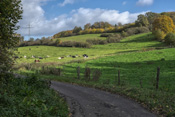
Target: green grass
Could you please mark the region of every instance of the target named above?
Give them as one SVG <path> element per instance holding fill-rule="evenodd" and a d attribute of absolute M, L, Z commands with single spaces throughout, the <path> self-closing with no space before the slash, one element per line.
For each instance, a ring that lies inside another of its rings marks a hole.
<path fill-rule="evenodd" d="M 61 77 L 49 75 L 47 76 L 42 76 L 43 78 L 56 80 L 66 82 L 74 83 L 87 86 L 98 88 L 116 93 L 121 93 L 119 94 L 125 95 L 134 99 L 151 110 L 165 116 L 175 116 L 175 93 L 174 95 L 175 89 L 175 59 L 174 61 L 175 55 L 175 47 L 170 49 L 157 50 L 145 52 L 126 53 L 108 57 L 92 60 L 82 63 L 75 63 L 64 65 L 64 69 L 63 74 Z M 100 77 L 99 81 L 93 82 L 95 81 L 88 81 L 84 79 L 84 72 L 87 65 L 91 70 L 92 74 L 95 69 L 99 69 L 102 73 L 101 77 Z M 160 67 L 160 73 L 159 88 L 157 91 L 155 86 L 156 82 L 157 67 Z M 118 85 L 117 78 L 117 73 L 120 69 L 121 79 L 121 85 Z M 80 75 L 81 79 L 77 81 L 77 74 L 76 70 L 77 66 L 80 66 Z M 140 81 L 143 83 L 141 88 Z"/>
<path fill-rule="evenodd" d="M 161 43 L 153 40 L 154 36 L 149 33 L 145 34 L 135 35 L 134 36 L 128 37 L 122 40 L 121 39 L 121 43 L 112 43 L 104 45 L 95 45 L 90 48 L 75 48 L 63 47 L 43 46 L 36 46 L 20 47 L 18 50 L 18 56 L 19 56 L 23 58 L 17 60 L 18 63 L 22 63 L 26 62 L 27 63 L 32 63 L 36 59 L 32 58 L 32 55 L 45 58 L 40 62 L 43 63 L 56 62 L 62 64 L 60 63 L 65 63 L 73 61 L 85 60 L 81 55 L 86 54 L 90 57 L 86 60 L 93 59 L 95 59 L 101 57 L 118 54 L 121 53 L 128 52 L 141 51 L 145 51 L 150 49 L 154 49 L 157 47 L 164 47 L 164 44 Z M 76 58 L 66 57 L 69 55 L 78 55 L 81 57 Z M 64 59 L 60 60 L 59 61 L 58 57 L 65 57 Z M 46 58 L 47 55 L 51 56 L 48 58 Z M 24 56 L 27 56 L 27 59 L 24 58 Z M 74 36 L 74 38 L 77 37 L 79 36 Z M 31 50 L 28 49 L 30 48 Z"/>
<path fill-rule="evenodd" d="M 50 89 L 47 83 L 42 80 L 39 79 L 35 76 L 31 76 L 28 78 L 22 78 L 24 79 L 7 77 L 3 82 L 1 77 L 0 88 L 0 116 L 3 117 L 8 117 L 6 116 L 15 117 L 49 117 L 53 116 L 62 117 L 68 117 L 68 108 L 64 100 L 54 91 Z"/>
<path fill-rule="evenodd" d="M 86 42 L 87 39 L 96 39 L 94 38 L 103 39 L 107 39 L 104 37 L 100 37 L 101 34 L 86 34 L 82 35 L 74 36 L 61 38 L 60 37 L 61 41 L 75 41 L 82 42 Z"/>
<path fill-rule="evenodd" d="M 95 45 L 90 48 L 68 48 L 52 47 L 44 46 L 32 47 L 25 47 L 19 48 L 19 56 L 27 55 L 30 58 L 26 59 L 22 58 L 23 59 L 18 60 L 18 63 L 31 63 L 35 60 L 30 57 L 32 55 L 44 57 L 48 55 L 52 57 L 41 60 L 40 66 L 47 66 L 46 62 L 47 63 L 54 63 L 56 66 L 53 67 L 61 67 L 63 70 L 62 76 L 46 75 L 39 76 L 43 78 L 61 81 L 73 83 L 98 88 L 127 96 L 136 100 L 146 106 L 151 110 L 161 115 L 170 116 L 175 116 L 175 84 L 175 48 L 168 48 L 164 43 L 154 40 L 154 36 L 150 33 L 141 34 L 132 36 L 122 39 L 120 43 L 112 43 L 104 45 Z M 84 72 L 87 65 L 90 68 L 92 73 L 96 69 L 98 69 L 103 73 L 98 81 L 90 81 L 84 80 Z M 160 67 L 160 75 L 159 88 L 156 92 L 155 86 L 156 80 L 156 73 L 157 67 Z M 89 58 L 85 60 L 81 57 L 75 59 L 65 57 L 68 55 L 82 55 L 84 54 L 88 54 Z M 121 85 L 117 86 L 117 73 L 119 69 L 121 73 Z M 81 79 L 77 81 L 77 73 L 76 68 L 80 65 L 81 73 Z M 64 56 L 65 58 L 61 60 L 56 59 L 60 56 Z M 57 64 L 65 64 L 61 66 Z M 34 65 L 40 65 L 38 64 L 31 64 Z M 34 70 L 29 72 L 35 72 Z M 30 52 L 29 48 L 31 48 Z"/>

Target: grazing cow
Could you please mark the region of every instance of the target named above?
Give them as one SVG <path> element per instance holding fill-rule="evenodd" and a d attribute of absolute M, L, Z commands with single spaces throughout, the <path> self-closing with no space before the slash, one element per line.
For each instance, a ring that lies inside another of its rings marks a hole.
<path fill-rule="evenodd" d="M 40 60 L 36 60 L 33 62 L 37 63 L 41 61 Z"/>
<path fill-rule="evenodd" d="M 62 60 L 64 57 L 61 57 Z"/>
<path fill-rule="evenodd" d="M 84 58 L 88 58 L 88 55 L 86 54 L 83 55 Z"/>
<path fill-rule="evenodd" d="M 20 57 L 17 56 L 12 57 L 16 59 Z"/>
<path fill-rule="evenodd" d="M 51 56 L 47 55 L 47 59 L 48 58 Z"/>
<path fill-rule="evenodd" d="M 27 56 L 24 56 L 24 58 L 27 58 Z"/>
<path fill-rule="evenodd" d="M 60 60 L 63 58 L 59 57 L 57 58 Z"/>
<path fill-rule="evenodd" d="M 76 58 L 76 56 L 72 56 L 72 58 Z"/>
<path fill-rule="evenodd" d="M 71 57 L 71 55 L 66 56 L 69 57 Z"/>
<path fill-rule="evenodd" d="M 36 57 L 32 55 L 32 58 L 36 58 Z"/>
<path fill-rule="evenodd" d="M 41 57 L 39 57 L 39 59 L 44 59 Z"/>

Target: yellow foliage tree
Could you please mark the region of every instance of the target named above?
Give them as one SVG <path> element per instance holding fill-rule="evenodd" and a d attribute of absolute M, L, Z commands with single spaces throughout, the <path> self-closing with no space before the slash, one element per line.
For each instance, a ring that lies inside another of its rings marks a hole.
<path fill-rule="evenodd" d="M 175 26 L 172 19 L 168 16 L 163 15 L 159 17 L 154 20 L 153 25 L 153 33 L 157 30 L 161 30 L 162 31 L 166 34 L 172 32 L 174 32 Z"/>

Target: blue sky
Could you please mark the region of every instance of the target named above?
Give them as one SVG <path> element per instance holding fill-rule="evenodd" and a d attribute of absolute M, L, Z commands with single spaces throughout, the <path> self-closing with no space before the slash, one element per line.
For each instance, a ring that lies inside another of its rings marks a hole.
<path fill-rule="evenodd" d="M 143 14 L 149 11 L 158 13 L 163 12 L 175 11 L 175 0 L 22 0 L 23 10 L 24 10 L 23 17 L 19 24 L 21 27 L 18 31 L 21 35 L 25 36 L 25 40 L 29 38 L 29 32 L 28 28 L 23 28 L 26 27 L 30 24 L 32 28 L 30 30 L 30 35 L 35 38 L 45 36 L 51 36 L 60 31 L 67 30 L 74 28 L 74 26 L 81 26 L 83 27 L 86 23 L 90 23 L 92 24 L 97 21 L 106 21 L 112 24 L 118 24 L 116 23 L 120 22 L 123 24 L 134 22 L 139 14 Z"/>

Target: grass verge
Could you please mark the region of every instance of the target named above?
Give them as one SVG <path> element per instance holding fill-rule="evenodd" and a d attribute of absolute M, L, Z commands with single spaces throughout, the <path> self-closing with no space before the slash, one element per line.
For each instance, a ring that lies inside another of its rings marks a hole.
<path fill-rule="evenodd" d="M 33 75 L 28 78 L 23 79 L 17 78 L 9 78 L 9 77 L 0 82 L 0 116 L 3 117 L 11 116 L 22 117 L 26 116 L 29 117 L 29 116 L 36 117 L 48 117 L 52 116 L 63 117 L 67 117 L 68 115 L 68 108 L 64 100 L 55 91 L 51 90 L 46 82 L 42 80 L 40 80 L 34 75 Z"/>

